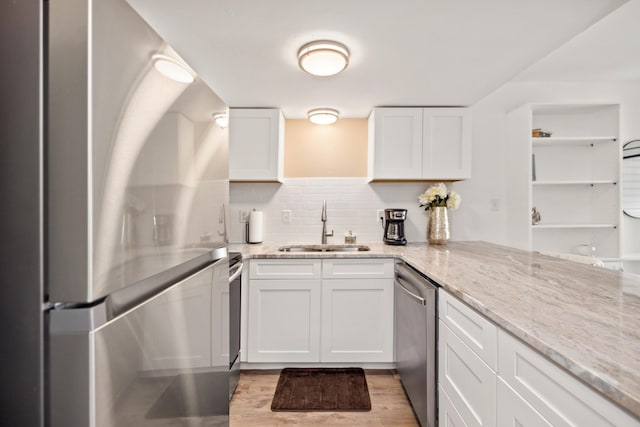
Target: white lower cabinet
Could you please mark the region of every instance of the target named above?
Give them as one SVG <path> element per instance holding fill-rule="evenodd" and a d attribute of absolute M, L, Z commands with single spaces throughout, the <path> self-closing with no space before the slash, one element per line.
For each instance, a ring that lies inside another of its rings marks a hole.
<path fill-rule="evenodd" d="M 530 405 L 519 395 L 505 383 L 503 379 L 498 376 L 497 387 L 497 426 L 548 427 L 553 426 L 546 420 Z"/>
<path fill-rule="evenodd" d="M 273 260 L 250 260 L 250 264 L 247 345 L 249 363 L 342 363 L 393 362 L 393 259 L 277 259 Z"/>
<path fill-rule="evenodd" d="M 321 280 L 298 279 L 300 280 L 258 280 L 250 282 L 249 299 L 249 305 L 251 309 L 248 328 L 248 358 L 249 362 L 318 362 L 320 358 L 319 339 L 321 284 Z"/>
<path fill-rule="evenodd" d="M 561 369 L 526 345 L 501 329 L 498 336 L 499 366 L 499 375 L 507 384 L 546 419 L 553 426 L 627 427 L 640 426 L 640 421 L 633 418 Z"/>
<path fill-rule="evenodd" d="M 442 289 L 439 289 L 439 426 L 519 426 L 528 427 L 549 426 L 640 427 L 640 420 L 631 416 L 515 337 L 490 322 L 468 306 Z M 497 360 L 496 370 L 490 368 L 490 364 Z M 492 326 L 497 332 L 497 340 L 490 330 Z"/>
<path fill-rule="evenodd" d="M 456 409 L 451 400 L 443 389 L 439 385 L 438 389 L 439 395 L 438 404 L 438 411 L 439 427 L 467 427 L 467 424 L 463 420 L 461 416 Z"/>
<path fill-rule="evenodd" d="M 323 281 L 322 286 L 321 342 L 322 342 L 321 358 L 322 362 L 393 362 L 393 281 L 388 279 L 355 280 L 351 279 L 330 279 Z"/>
<path fill-rule="evenodd" d="M 447 395 L 468 427 L 496 426 L 496 373 L 440 320 L 439 325 L 439 380 L 440 386 Z"/>

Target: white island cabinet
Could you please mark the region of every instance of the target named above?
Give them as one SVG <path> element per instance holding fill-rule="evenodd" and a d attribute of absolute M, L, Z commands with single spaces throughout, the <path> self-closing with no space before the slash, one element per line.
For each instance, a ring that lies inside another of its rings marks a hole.
<path fill-rule="evenodd" d="M 471 158 L 471 114 L 467 108 L 389 108 L 375 108 L 369 118 L 369 179 L 374 180 L 458 180 L 470 178 Z"/>
<path fill-rule="evenodd" d="M 576 426 L 639 427 L 640 422 L 531 348 L 488 320 L 471 308 L 441 288 L 439 294 L 439 417 L 442 425 L 485 426 L 521 425 L 527 427 Z"/>
<path fill-rule="evenodd" d="M 234 181 L 254 181 L 277 182 L 281 181 L 283 177 L 284 137 L 284 117 L 279 109 L 231 108 L 229 114 L 229 180 Z"/>
<path fill-rule="evenodd" d="M 393 363 L 393 259 L 251 259 L 248 286 L 249 294 L 247 331 L 248 363 L 367 363 L 372 362 Z"/>

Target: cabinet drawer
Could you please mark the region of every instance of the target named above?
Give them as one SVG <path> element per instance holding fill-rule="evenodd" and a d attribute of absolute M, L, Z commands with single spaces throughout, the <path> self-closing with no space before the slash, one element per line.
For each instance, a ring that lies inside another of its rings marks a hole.
<path fill-rule="evenodd" d="M 440 385 L 449 397 L 468 427 L 495 426 L 496 418 L 496 373 L 492 370 L 460 339 L 440 320 L 439 325 L 439 347 L 438 351 L 439 361 L 438 372 Z"/>
<path fill-rule="evenodd" d="M 448 396 L 441 387 L 438 388 L 439 392 L 438 408 L 439 414 L 439 427 L 467 427 Z"/>
<path fill-rule="evenodd" d="M 284 259 L 280 260 L 276 259 L 252 259 L 250 262 L 249 275 L 250 279 L 313 279 L 321 277 L 321 260 L 317 259 Z"/>
<path fill-rule="evenodd" d="M 394 278 L 394 259 L 325 259 L 323 261 L 322 278 L 351 278 L 355 279 L 362 278 Z"/>
<path fill-rule="evenodd" d="M 498 378 L 497 385 L 497 426 L 504 426 L 541 427 L 552 427 L 552 425 L 546 420 L 532 407 L 500 378 Z"/>
<path fill-rule="evenodd" d="M 631 417 L 600 395 L 517 339 L 502 330 L 499 333 L 499 376 L 554 426 L 623 426 L 627 427 L 640 426 L 640 421 Z"/>
<path fill-rule="evenodd" d="M 439 293 L 439 318 L 493 370 L 497 370 L 497 362 L 496 358 L 497 350 L 497 327 L 489 321 L 459 300 L 440 288 Z"/>

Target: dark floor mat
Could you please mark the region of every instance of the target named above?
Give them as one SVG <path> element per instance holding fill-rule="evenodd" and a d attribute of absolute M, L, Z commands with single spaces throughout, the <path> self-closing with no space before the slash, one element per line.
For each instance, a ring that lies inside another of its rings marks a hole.
<path fill-rule="evenodd" d="M 271 411 L 371 411 L 371 404 L 366 379 L 363 369 L 359 368 L 287 368 L 281 372 L 272 403 Z"/>

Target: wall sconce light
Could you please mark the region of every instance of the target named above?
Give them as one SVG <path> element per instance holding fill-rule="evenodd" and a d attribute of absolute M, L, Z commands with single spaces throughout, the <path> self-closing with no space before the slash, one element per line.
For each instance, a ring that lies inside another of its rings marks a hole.
<path fill-rule="evenodd" d="M 228 127 L 229 123 L 229 117 L 227 113 L 217 113 L 213 115 L 214 122 L 222 129 Z"/>
<path fill-rule="evenodd" d="M 329 108 L 317 108 L 308 111 L 308 118 L 312 123 L 322 125 L 332 124 L 336 122 L 339 117 L 339 113 L 337 110 Z"/>
<path fill-rule="evenodd" d="M 350 54 L 347 47 L 337 42 L 323 40 L 325 41 L 314 41 L 306 44 L 301 47 L 298 52 L 298 61 L 301 69 L 310 74 L 317 76 L 329 76 L 337 74 L 344 70 L 348 66 Z"/>
<path fill-rule="evenodd" d="M 166 55 L 158 54 L 154 54 L 152 57 L 154 67 L 162 74 L 166 77 L 172 80 L 183 83 L 192 83 L 195 79 L 196 75 L 188 68 L 176 60 Z"/>

